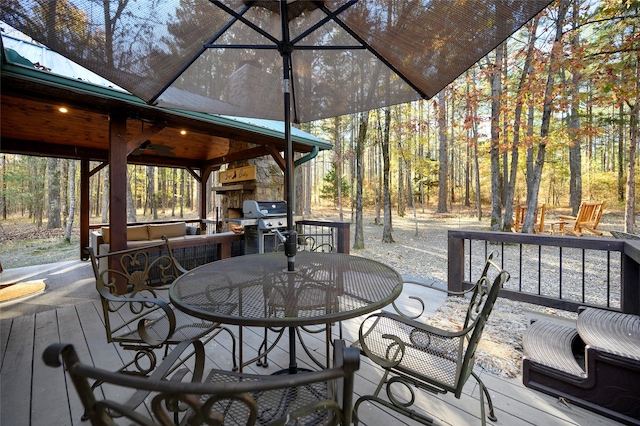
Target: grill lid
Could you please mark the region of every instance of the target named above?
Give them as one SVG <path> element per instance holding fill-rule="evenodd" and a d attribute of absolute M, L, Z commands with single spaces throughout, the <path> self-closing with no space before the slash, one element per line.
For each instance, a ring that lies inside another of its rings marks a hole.
<path fill-rule="evenodd" d="M 243 213 L 245 218 L 260 218 L 267 217 L 286 216 L 287 212 L 287 206 L 286 201 L 267 201 L 245 200 L 243 203 Z"/>

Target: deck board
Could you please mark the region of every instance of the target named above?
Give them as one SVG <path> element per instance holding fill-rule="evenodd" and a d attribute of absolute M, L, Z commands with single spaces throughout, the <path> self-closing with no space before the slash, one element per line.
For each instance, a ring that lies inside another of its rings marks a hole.
<path fill-rule="evenodd" d="M 46 424 L 87 426 L 79 420 L 83 411 L 75 390 L 61 368 L 51 368 L 44 365 L 41 359 L 44 348 L 54 342 L 72 343 L 83 362 L 114 371 L 133 358 L 132 351 L 124 350 L 117 345 L 107 343 L 99 299 L 78 298 L 75 305 L 63 304 L 0 321 L 0 425 L 35 425 Z M 497 422 L 488 424 L 499 426 L 541 425 L 558 426 L 590 425 L 597 426 L 614 425 L 618 423 L 578 407 L 564 405 L 554 398 L 524 387 L 521 377 L 506 379 L 477 368 L 476 371 L 490 390 L 496 408 Z M 478 386 L 474 379 L 470 378 L 459 400 L 450 394 L 442 395 L 420 392 L 416 396 L 419 411 L 433 416 L 438 424 L 457 426 L 479 424 Z M 360 408 L 360 424 L 365 426 L 416 425 L 415 420 L 363 403 Z M 206 345 L 206 368 L 231 369 L 231 338 L 223 333 Z M 383 371 L 366 358 L 362 358 L 360 369 L 357 373 L 355 391 L 356 397 L 373 392 Z M 253 364 L 245 367 L 245 372 L 269 374 L 288 367 L 288 330 L 274 351 L 269 354 L 269 365 L 266 369 Z M 252 357 L 262 341 L 263 329 L 246 327 L 244 331 L 245 360 Z M 324 358 L 324 334 L 305 335 L 305 340 L 313 352 Z M 361 318 L 343 322 L 344 339 L 349 343 L 356 340 Z M 298 366 L 302 368 L 316 368 L 298 344 Z M 123 400 L 127 396 L 106 385 L 95 390 Z M 334 324 L 333 337 L 338 336 L 338 326 Z M 268 340 L 273 341 L 275 334 L 270 331 Z M 157 356 L 161 359 L 163 350 L 156 350 Z M 237 335 L 237 327 L 231 326 L 231 330 Z M 146 411 L 144 404 L 138 410 Z M 428 309 L 436 309 L 437 303 Z"/>
<path fill-rule="evenodd" d="M 32 363 L 33 359 L 33 343 L 35 316 L 22 316 L 12 321 L 0 375 L 0 425 L 25 425 L 30 424 Z"/>
<path fill-rule="evenodd" d="M 59 342 L 57 310 L 52 310 L 36 315 L 33 351 L 33 374 L 31 384 L 32 389 L 31 396 L 32 400 L 31 409 L 31 426 L 50 425 L 49 418 L 56 418 L 65 419 L 64 424 L 70 424 L 68 396 L 66 392 L 60 392 L 55 390 L 65 389 L 65 376 L 62 368 L 52 368 L 45 365 L 41 356 L 47 346 L 54 342 Z"/>

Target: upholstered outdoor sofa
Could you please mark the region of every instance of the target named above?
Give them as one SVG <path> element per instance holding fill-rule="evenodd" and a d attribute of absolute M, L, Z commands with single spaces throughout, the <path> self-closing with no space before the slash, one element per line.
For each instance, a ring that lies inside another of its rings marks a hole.
<path fill-rule="evenodd" d="M 229 232 L 214 234 L 200 234 L 198 227 L 188 225 L 184 221 L 162 224 L 146 224 L 127 226 L 127 244 L 128 248 L 142 247 L 156 241 L 160 241 L 164 235 L 168 238 L 174 257 L 184 268 L 189 269 L 220 259 L 244 254 L 244 248 L 243 235 Z M 91 237 L 91 246 L 97 254 L 107 254 L 110 249 L 110 227 L 103 227 L 99 230 L 93 231 Z M 106 265 L 99 264 L 100 269 L 106 268 Z"/>

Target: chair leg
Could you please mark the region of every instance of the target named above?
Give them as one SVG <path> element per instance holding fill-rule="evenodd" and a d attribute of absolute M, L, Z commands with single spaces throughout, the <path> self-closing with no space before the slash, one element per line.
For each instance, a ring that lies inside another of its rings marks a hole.
<path fill-rule="evenodd" d="M 494 409 L 491 397 L 488 390 L 478 375 L 471 371 L 471 375 L 475 378 L 479 385 L 480 389 L 480 395 L 481 412 L 482 424 L 485 425 L 486 423 L 484 419 L 485 418 L 484 399 L 485 396 L 487 400 L 487 404 L 489 408 L 489 413 L 485 416 L 492 421 L 497 421 L 497 417 L 495 415 Z"/>

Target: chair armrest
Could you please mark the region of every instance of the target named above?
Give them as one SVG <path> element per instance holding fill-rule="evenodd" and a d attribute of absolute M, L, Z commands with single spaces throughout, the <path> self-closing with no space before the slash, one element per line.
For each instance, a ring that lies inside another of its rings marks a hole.
<path fill-rule="evenodd" d="M 405 355 L 407 346 L 417 347 L 422 346 L 413 341 L 413 332 L 417 330 L 442 340 L 451 339 L 459 339 L 467 334 L 471 330 L 471 326 L 457 332 L 451 332 L 434 327 L 420 322 L 405 318 L 401 315 L 384 312 L 369 315 L 361 324 L 358 335 L 359 340 L 357 344 L 365 355 L 377 364 L 386 369 L 397 367 L 402 361 Z M 373 338 L 373 332 L 379 333 L 381 338 L 389 341 L 385 351 L 385 359 L 376 353 L 366 342 Z M 405 340 L 399 336 L 386 332 L 390 329 L 399 330 L 412 330 Z M 380 326 L 381 321 L 386 323 L 393 322 L 399 326 L 390 328 L 389 324 Z M 380 327 L 384 330 L 376 330 Z"/>
<path fill-rule="evenodd" d="M 197 339 L 193 339 L 180 342 L 162 361 L 148 378 L 150 380 L 166 380 L 171 373 L 175 371 L 177 372 L 172 376 L 170 380 L 176 382 L 181 382 L 190 370 L 185 367 L 177 371 L 175 370 L 194 354 L 195 358 L 191 380 L 194 383 L 200 383 L 203 377 L 205 356 L 203 343 Z M 150 393 L 148 390 L 137 390 L 126 403 L 122 405 L 135 409 L 142 403 Z M 185 356 L 185 359 L 181 359 L 182 355 L 191 346 L 193 346 L 193 352 Z"/>
<path fill-rule="evenodd" d="M 103 286 L 98 286 L 98 290 L 102 298 L 108 302 L 112 302 L 120 305 L 137 303 L 141 306 L 138 308 L 132 308 L 132 312 L 138 315 L 132 320 L 121 325 L 118 329 L 124 328 L 138 319 L 137 330 L 144 342 L 152 346 L 160 346 L 175 333 L 176 323 L 176 318 L 172 308 L 166 301 L 160 298 L 142 297 L 127 297 L 112 295 L 107 288 Z M 166 336 L 162 339 L 157 339 L 153 337 L 146 331 L 149 320 L 146 315 L 157 310 L 162 310 L 169 322 L 169 330 Z"/>
<path fill-rule="evenodd" d="M 476 288 L 477 284 L 472 286 L 468 289 L 459 292 L 455 291 L 451 291 L 445 288 L 439 288 L 434 286 L 434 283 L 427 283 L 411 278 L 403 278 L 403 284 L 407 284 L 416 285 L 426 289 L 434 290 L 446 293 L 451 296 L 463 296 L 473 292 Z M 424 312 L 425 308 L 425 304 L 423 300 L 416 296 L 408 296 L 409 299 L 417 301 L 420 305 L 420 312 L 415 315 L 409 315 L 405 313 L 396 305 L 395 301 L 392 301 L 392 306 L 399 315 L 406 319 L 410 319 L 414 320 L 420 318 Z"/>
<path fill-rule="evenodd" d="M 567 220 L 577 220 L 577 216 L 561 215 L 556 216 L 560 219 Z"/>

